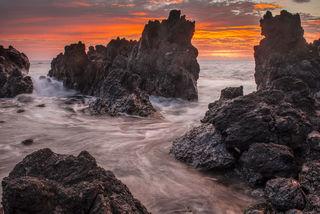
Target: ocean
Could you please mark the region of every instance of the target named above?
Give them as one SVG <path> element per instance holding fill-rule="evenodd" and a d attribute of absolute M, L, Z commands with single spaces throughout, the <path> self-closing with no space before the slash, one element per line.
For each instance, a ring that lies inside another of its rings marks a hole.
<path fill-rule="evenodd" d="M 201 69 L 198 84 L 199 102 L 188 102 L 178 99 L 171 99 L 160 97 L 151 97 L 151 102 L 166 119 L 141 118 L 130 116 L 124 116 L 116 118 L 105 116 L 90 116 L 85 110 L 88 105 L 89 96 L 80 102 L 69 102 L 71 97 L 80 95 L 75 91 L 65 89 L 61 82 L 38 77 L 47 74 L 50 68 L 50 61 L 31 61 L 30 74 L 34 82 L 34 91 L 32 95 L 23 95 L 13 99 L 0 99 L 0 154 L 0 180 L 7 176 L 14 166 L 28 154 L 42 148 L 49 148 L 57 153 L 78 155 L 82 150 L 86 150 L 95 157 L 100 166 L 115 173 L 116 177 L 128 186 L 133 195 L 143 203 L 149 211 L 155 214 L 174 213 L 184 213 L 237 214 L 255 201 L 250 195 L 250 188 L 236 178 L 226 179 L 214 172 L 201 172 L 176 160 L 169 153 L 173 140 L 180 136 L 193 127 L 199 125 L 206 111 L 209 103 L 219 99 L 221 89 L 231 86 L 244 86 L 244 91 L 246 95 L 256 89 L 254 79 L 254 61 L 250 60 L 230 61 L 232 60 L 218 61 L 199 60 Z M 33 144 L 28 146 L 21 143 L 25 139 L 34 139 Z M 23 113 L 17 113 L 17 109 L 25 109 Z M 44 103 L 44 107 L 37 106 Z"/>

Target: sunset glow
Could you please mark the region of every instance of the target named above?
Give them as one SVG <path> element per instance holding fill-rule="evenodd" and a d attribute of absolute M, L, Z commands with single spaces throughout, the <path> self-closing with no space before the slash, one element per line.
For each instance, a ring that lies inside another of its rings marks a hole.
<path fill-rule="evenodd" d="M 161 20 L 166 18 L 170 9 L 176 8 L 181 9 L 183 14 L 186 14 L 188 19 L 196 21 L 196 31 L 192 42 L 199 50 L 199 58 L 230 58 L 253 59 L 253 46 L 259 43 L 262 37 L 260 31 L 259 20 L 267 10 L 271 10 L 274 14 L 278 14 L 281 9 L 291 10 L 287 3 L 268 1 L 208 1 L 158 0 L 131 0 L 107 1 L 87 0 L 69 1 L 55 0 L 45 0 L 40 4 L 34 5 L 21 3 L 20 7 L 16 7 L 12 1 L 4 0 L 0 12 L 0 23 L 1 27 L 0 36 L 0 44 L 5 46 L 12 45 L 24 52 L 32 59 L 50 59 L 62 51 L 65 45 L 80 41 L 84 42 L 87 46 L 101 44 L 106 45 L 110 40 L 119 36 L 129 39 L 139 39 L 145 25 L 148 21 L 157 19 Z M 301 16 L 306 38 L 309 43 L 320 37 L 320 19 L 317 13 L 312 14 L 303 12 Z"/>

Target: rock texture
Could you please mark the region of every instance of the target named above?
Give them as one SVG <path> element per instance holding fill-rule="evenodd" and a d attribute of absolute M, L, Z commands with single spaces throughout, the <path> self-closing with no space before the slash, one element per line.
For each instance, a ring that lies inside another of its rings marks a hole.
<path fill-rule="evenodd" d="M 15 213 L 93 213 L 99 213 L 103 214 L 108 213 L 148 213 L 145 207 L 136 199 L 131 194 L 126 186 L 117 179 L 111 171 L 107 171 L 97 166 L 95 159 L 86 151 L 81 152 L 77 157 L 66 155 L 61 155 L 53 153 L 50 149 L 42 149 L 25 157 L 23 161 L 17 164 L 8 177 L 4 178 L 2 183 L 3 191 L 3 203 L 4 212 L 8 214 Z"/>
<path fill-rule="evenodd" d="M 195 29 L 195 23 L 187 20 L 182 16 L 180 11 L 175 10 L 171 11 L 168 19 L 161 22 L 157 21 L 151 21 L 146 25 L 139 41 L 130 41 L 118 38 L 110 41 L 106 47 L 101 45 L 95 47 L 89 47 L 88 53 L 85 52 L 85 46 L 83 43 L 73 44 L 65 47 L 65 54 L 60 54 L 51 62 L 51 69 L 48 75 L 62 81 L 66 87 L 78 90 L 84 94 L 98 97 L 90 106 L 90 112 L 94 114 L 99 114 L 108 113 L 109 115 L 116 116 L 120 114 L 128 114 L 142 116 L 160 116 L 156 112 L 149 100 L 149 95 L 179 98 L 190 100 L 197 99 L 197 80 L 199 77 L 199 65 L 196 59 L 198 55 L 197 49 L 190 43 Z"/>
<path fill-rule="evenodd" d="M 7 97 L 11 98 L 19 94 L 26 93 L 32 93 L 33 89 L 33 84 L 30 76 L 27 76 L 30 66 L 29 60 L 25 54 L 21 53 L 11 46 L 7 49 L 0 45 L 0 98 Z"/>
<path fill-rule="evenodd" d="M 233 156 L 233 164 L 220 167 L 234 171 L 254 187 L 265 188 L 266 206 L 261 205 L 248 209 L 245 213 L 275 213 L 279 211 L 296 212 L 302 211 L 306 213 L 313 209 L 318 209 L 319 205 L 317 198 L 319 194 L 318 188 L 318 162 L 320 158 L 319 148 L 320 114 L 320 56 L 318 51 L 320 46 L 320 39 L 309 44 L 305 41 L 299 15 L 282 11 L 280 15 L 274 16 L 268 11 L 261 21 L 262 33 L 265 37 L 255 49 L 255 78 L 257 85 L 257 91 L 247 95 L 243 96 L 242 88 L 227 88 L 222 90 L 220 99 L 210 104 L 200 127 L 213 127 L 209 129 L 195 128 L 173 142 L 172 152 L 176 158 L 201 169 L 203 166 L 196 163 L 205 163 L 215 159 L 217 164 L 225 159 L 216 153 L 216 144 L 226 148 L 224 154 L 229 154 Z M 204 168 L 210 170 L 216 169 L 215 165 L 208 165 Z M 201 136 L 216 136 L 207 139 Z M 308 200 L 312 196 L 317 196 L 316 199 Z M 268 211 L 271 206 L 272 211 Z"/>

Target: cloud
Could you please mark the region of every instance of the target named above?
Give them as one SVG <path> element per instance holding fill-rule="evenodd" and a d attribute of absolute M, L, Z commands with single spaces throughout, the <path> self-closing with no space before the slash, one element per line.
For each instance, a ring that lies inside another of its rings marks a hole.
<path fill-rule="evenodd" d="M 260 32 L 259 21 L 265 10 L 272 10 L 279 12 L 282 3 L 272 3 L 268 0 L 261 1 L 257 4 L 250 0 L 146 0 L 115 0 L 111 1 L 99 0 L 1 0 L 0 15 L 0 42 L 4 45 L 12 44 L 28 54 L 32 59 L 43 58 L 50 59 L 63 50 L 65 45 L 81 40 L 88 45 L 107 44 L 109 40 L 118 36 L 130 39 L 139 39 L 144 26 L 148 21 L 157 19 L 161 20 L 167 17 L 171 9 L 179 9 L 190 19 L 196 21 L 196 31 L 194 36 L 193 43 L 198 49 L 201 57 L 222 57 L 253 58 L 253 45 L 257 44 L 261 38 Z M 309 14 L 304 14 L 302 18 L 304 22 L 307 35 L 309 39 L 314 38 L 320 27 L 316 19 Z"/>
<path fill-rule="evenodd" d="M 300 3 L 306 3 L 311 1 L 309 0 L 293 0 L 293 2 Z"/>

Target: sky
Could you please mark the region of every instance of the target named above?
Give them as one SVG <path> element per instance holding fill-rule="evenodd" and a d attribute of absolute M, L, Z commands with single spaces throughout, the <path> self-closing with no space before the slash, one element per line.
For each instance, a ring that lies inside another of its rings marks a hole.
<path fill-rule="evenodd" d="M 166 19 L 171 9 L 180 9 L 187 19 L 196 21 L 196 30 L 192 43 L 199 49 L 199 59 L 253 59 L 253 46 L 258 44 L 262 37 L 260 31 L 259 21 L 266 11 L 270 10 L 275 15 L 284 9 L 290 12 L 300 14 L 305 32 L 305 37 L 309 43 L 320 38 L 320 0 L 0 0 L 0 45 L 6 46 L 11 45 L 28 55 L 30 60 L 50 60 L 64 50 L 63 46 L 80 41 L 84 42 L 87 46 L 101 44 L 106 45 L 110 40 L 118 37 L 138 40 L 148 20 Z"/>

